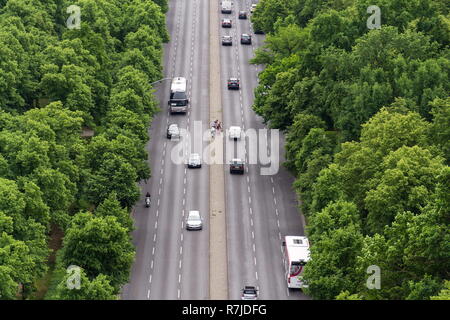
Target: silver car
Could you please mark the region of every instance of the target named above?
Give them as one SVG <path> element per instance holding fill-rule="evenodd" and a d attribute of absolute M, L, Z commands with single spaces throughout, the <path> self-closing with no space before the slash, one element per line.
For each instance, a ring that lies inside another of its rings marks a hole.
<path fill-rule="evenodd" d="M 190 210 L 188 216 L 186 220 L 186 229 L 189 230 L 201 230 L 202 228 L 202 217 L 200 216 L 200 212 L 196 210 Z"/>
<path fill-rule="evenodd" d="M 191 153 L 188 160 L 188 168 L 201 168 L 201 162 L 200 155 L 197 153 Z"/>
<path fill-rule="evenodd" d="M 258 294 L 258 290 L 256 287 L 252 286 L 245 286 L 242 292 L 241 300 L 257 300 Z"/>
<path fill-rule="evenodd" d="M 180 132 L 179 128 L 177 124 L 170 124 L 167 129 L 167 137 L 168 139 L 172 139 L 176 140 L 180 138 Z"/>

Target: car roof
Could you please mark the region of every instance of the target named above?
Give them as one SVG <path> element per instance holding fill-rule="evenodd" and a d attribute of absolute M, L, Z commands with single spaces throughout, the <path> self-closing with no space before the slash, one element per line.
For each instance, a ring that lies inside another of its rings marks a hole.
<path fill-rule="evenodd" d="M 200 157 L 198 153 L 192 153 L 191 152 L 190 157 L 195 158 L 199 158 Z"/>
<path fill-rule="evenodd" d="M 243 36 L 250 36 L 250 35 L 245 33 L 243 34 L 241 35 Z"/>
<path fill-rule="evenodd" d="M 230 130 L 237 130 L 237 129 L 241 130 L 242 129 L 238 126 L 230 126 Z"/>
<path fill-rule="evenodd" d="M 243 162 L 243 160 L 238 158 L 234 158 L 233 157 L 232 162 Z"/>
<path fill-rule="evenodd" d="M 224 35 L 223 38 L 231 38 L 231 36 L 229 35 Z"/>
<path fill-rule="evenodd" d="M 169 125 L 169 128 L 178 127 L 178 124 L 174 123 L 173 123 Z"/>
<path fill-rule="evenodd" d="M 189 212 L 189 216 L 198 217 L 196 216 L 200 217 L 200 212 L 197 210 L 190 210 Z"/>
<path fill-rule="evenodd" d="M 227 18 L 223 19 L 221 20 L 223 21 L 231 21 L 231 19 Z"/>
<path fill-rule="evenodd" d="M 236 78 L 229 78 L 230 81 L 237 81 L 240 79 Z"/>

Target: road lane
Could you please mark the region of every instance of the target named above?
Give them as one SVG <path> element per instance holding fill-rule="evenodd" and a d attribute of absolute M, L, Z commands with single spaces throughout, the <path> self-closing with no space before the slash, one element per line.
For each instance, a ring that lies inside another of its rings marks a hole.
<path fill-rule="evenodd" d="M 209 299 L 209 260 L 208 256 L 209 248 L 209 169 L 203 162 L 201 169 L 187 169 L 186 184 L 185 183 L 186 193 L 185 217 L 189 210 L 199 210 L 204 220 L 203 231 L 192 231 L 182 230 L 183 244 L 183 255 L 181 261 L 181 289 L 181 299 Z M 199 153 L 202 157 L 202 150 L 207 146 L 201 135 L 197 135 L 196 127 L 199 127 L 200 134 L 209 127 L 209 105 L 208 82 L 209 70 L 208 59 L 209 52 L 208 48 L 209 6 L 207 0 L 192 0 L 193 11 L 192 17 L 194 21 L 192 26 L 193 32 L 191 47 L 193 51 L 192 58 L 192 78 L 191 107 L 189 117 L 189 130 L 191 134 L 191 149 L 193 153 Z"/>

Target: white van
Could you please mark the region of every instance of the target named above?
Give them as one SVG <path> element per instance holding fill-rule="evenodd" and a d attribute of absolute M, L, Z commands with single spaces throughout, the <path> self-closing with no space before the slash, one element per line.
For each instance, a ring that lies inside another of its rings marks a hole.
<path fill-rule="evenodd" d="M 225 0 L 221 2 L 221 13 L 225 13 L 229 14 L 232 13 L 232 2 L 228 0 Z"/>

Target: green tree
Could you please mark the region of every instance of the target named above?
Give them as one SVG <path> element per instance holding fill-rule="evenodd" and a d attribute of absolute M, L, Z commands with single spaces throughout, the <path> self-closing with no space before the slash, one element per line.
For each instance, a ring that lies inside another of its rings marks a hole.
<path fill-rule="evenodd" d="M 444 283 L 445 287 L 440 291 L 438 295 L 430 297 L 431 300 L 450 300 L 450 281 L 446 280 Z"/>
<path fill-rule="evenodd" d="M 95 209 L 95 215 L 98 217 L 103 217 L 112 216 L 116 217 L 118 222 L 129 231 L 129 232 L 133 230 L 133 221 L 127 209 L 122 208 L 118 200 L 115 192 L 113 192 Z"/>
<path fill-rule="evenodd" d="M 117 296 L 116 291 L 112 285 L 110 284 L 110 280 L 105 275 L 101 274 L 96 277 L 92 280 L 87 277 L 85 271 L 81 268 L 80 277 L 80 288 L 78 289 L 74 288 L 70 289 L 67 284 L 67 281 L 71 275 L 67 274 L 61 281 L 57 288 L 56 298 L 59 300 L 117 300 Z"/>
<path fill-rule="evenodd" d="M 118 222 L 116 217 L 111 216 L 101 217 L 94 217 L 88 213 L 78 213 L 72 220 L 71 226 L 68 229 L 64 238 L 62 260 L 64 266 L 76 265 L 82 267 L 85 271 L 88 278 L 92 279 L 98 275 L 103 274 L 111 280 L 111 285 L 115 288 L 127 282 L 130 270 L 134 257 L 134 250 L 127 229 Z"/>

